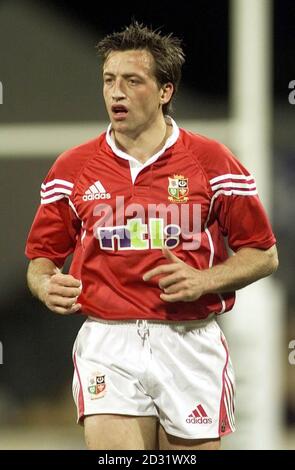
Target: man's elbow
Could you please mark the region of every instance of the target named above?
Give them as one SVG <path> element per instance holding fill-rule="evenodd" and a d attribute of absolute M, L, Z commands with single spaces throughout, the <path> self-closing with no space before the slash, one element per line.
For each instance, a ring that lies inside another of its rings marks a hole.
<path fill-rule="evenodd" d="M 279 264 L 278 254 L 276 246 L 274 245 L 266 252 L 267 254 L 267 268 L 268 272 L 267 275 L 270 275 L 277 271 Z"/>

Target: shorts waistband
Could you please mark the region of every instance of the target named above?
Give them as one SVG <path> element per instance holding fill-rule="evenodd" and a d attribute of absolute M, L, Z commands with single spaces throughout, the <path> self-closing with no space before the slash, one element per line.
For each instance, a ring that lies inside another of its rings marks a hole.
<path fill-rule="evenodd" d="M 96 317 L 88 316 L 88 319 L 104 325 L 115 326 L 124 326 L 129 327 L 133 325 L 137 326 L 143 322 L 147 327 L 152 328 L 156 327 L 191 328 L 202 328 L 206 326 L 210 323 L 214 321 L 215 317 L 215 313 L 211 313 L 206 319 L 199 320 L 177 321 L 169 321 L 159 320 L 151 319 L 153 320 L 145 319 L 139 319 L 117 320 L 109 320 L 101 319 Z"/>

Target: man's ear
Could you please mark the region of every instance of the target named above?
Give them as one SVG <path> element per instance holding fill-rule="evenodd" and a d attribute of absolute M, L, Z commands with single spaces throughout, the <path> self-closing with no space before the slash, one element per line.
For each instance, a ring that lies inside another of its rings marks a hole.
<path fill-rule="evenodd" d="M 174 87 L 172 83 L 170 82 L 168 82 L 161 87 L 161 90 L 160 101 L 162 105 L 168 103 L 171 99 L 174 89 Z"/>

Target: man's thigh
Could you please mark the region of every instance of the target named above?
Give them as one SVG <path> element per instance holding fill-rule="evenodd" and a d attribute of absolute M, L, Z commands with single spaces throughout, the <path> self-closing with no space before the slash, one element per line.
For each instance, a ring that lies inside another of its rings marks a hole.
<path fill-rule="evenodd" d="M 185 439 L 170 435 L 165 432 L 164 428 L 160 424 L 159 431 L 159 449 L 162 450 L 219 450 L 221 442 L 220 438 L 212 439 L 213 438 L 207 439 L 199 439 L 195 440 L 191 439 Z"/>
<path fill-rule="evenodd" d="M 129 416 L 123 415 L 102 414 L 100 415 L 92 415 L 85 417 L 84 421 L 85 441 L 88 449 L 93 450 L 153 450 L 157 448 L 157 425 L 158 421 L 156 417 Z"/>

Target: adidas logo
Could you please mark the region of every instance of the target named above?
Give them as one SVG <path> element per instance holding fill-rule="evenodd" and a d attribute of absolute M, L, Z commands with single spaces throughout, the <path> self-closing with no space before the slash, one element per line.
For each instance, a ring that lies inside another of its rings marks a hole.
<path fill-rule="evenodd" d="M 210 424 L 212 423 L 212 419 L 208 417 L 207 413 L 206 412 L 201 404 L 200 404 L 196 406 L 196 407 L 189 415 L 186 420 L 187 423 L 194 424 Z"/>
<path fill-rule="evenodd" d="M 103 199 L 110 199 L 111 197 L 110 193 L 107 193 L 100 181 L 97 181 L 87 189 L 82 197 L 83 201 L 89 201 Z"/>

